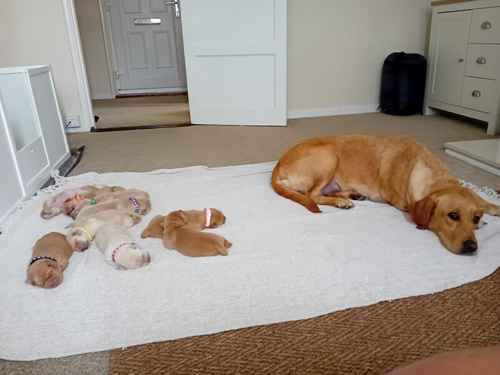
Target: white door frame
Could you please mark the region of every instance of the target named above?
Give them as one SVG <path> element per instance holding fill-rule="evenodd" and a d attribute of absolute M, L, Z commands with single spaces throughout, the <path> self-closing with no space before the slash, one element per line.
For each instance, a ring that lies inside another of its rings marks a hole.
<path fill-rule="evenodd" d="M 95 125 L 94 116 L 88 81 L 81 42 L 74 2 L 74 0 L 63 0 L 63 4 L 67 27 L 71 53 L 77 81 L 79 97 L 80 97 L 80 107 L 81 111 L 80 115 L 81 127 L 73 129 L 66 129 L 67 132 L 89 132 Z"/>
<path fill-rule="evenodd" d="M 106 57 L 107 62 L 108 74 L 112 95 L 114 99 L 118 93 L 116 88 L 115 73 L 117 70 L 115 50 L 114 46 L 110 27 L 111 23 L 110 14 L 110 0 L 98 0 L 99 7 L 101 19 L 101 27 L 103 32 L 104 40 L 104 46 Z"/>
<path fill-rule="evenodd" d="M 83 53 L 74 0 L 63 0 L 64 12 L 70 45 L 70 49 L 78 87 L 81 113 L 80 112 L 81 128 L 66 129 L 67 133 L 80 132 L 89 132 L 95 126 L 94 115 L 88 80 Z M 105 37 L 105 47 L 108 60 L 108 68 L 110 75 L 111 85 L 114 95 L 117 95 L 116 85 L 113 79 L 115 70 L 114 63 L 115 59 L 113 54 L 114 50 L 110 32 L 106 29 L 105 8 L 104 0 L 99 0 L 103 30 Z M 169 89 L 171 90 L 157 90 L 153 92 L 185 92 L 185 89 L 181 90 Z"/>

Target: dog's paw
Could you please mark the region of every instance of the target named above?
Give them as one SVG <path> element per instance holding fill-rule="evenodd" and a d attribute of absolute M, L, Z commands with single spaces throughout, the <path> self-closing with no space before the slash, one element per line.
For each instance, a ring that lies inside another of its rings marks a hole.
<path fill-rule="evenodd" d="M 349 200 L 343 200 L 338 202 L 334 205 L 338 208 L 343 209 L 350 209 L 354 207 L 354 204 Z"/>

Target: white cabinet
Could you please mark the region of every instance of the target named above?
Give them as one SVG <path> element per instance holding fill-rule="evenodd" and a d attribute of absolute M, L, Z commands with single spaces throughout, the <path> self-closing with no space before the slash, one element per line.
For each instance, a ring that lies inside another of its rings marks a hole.
<path fill-rule="evenodd" d="M 430 47 L 429 52 L 429 74 L 427 87 L 426 102 L 427 114 L 434 109 L 447 111 L 480 120 L 488 123 L 488 134 L 500 133 L 499 109 L 500 105 L 500 0 L 479 0 L 475 1 L 466 1 L 445 5 L 433 6 L 433 12 Z"/>
<path fill-rule="evenodd" d="M 7 182 L 2 184 L 0 211 L 0 219 L 21 199 L 30 195 L 40 188 L 49 178 L 52 171 L 57 169 L 69 156 L 69 150 L 49 66 L 36 66 L 32 67 L 0 68 L 0 148 L 1 158 L 0 171 Z"/>
<path fill-rule="evenodd" d="M 0 198 L 0 220 L 23 198 L 23 192 L 18 175 L 15 157 L 10 147 L 9 138 L 5 124 L 5 116 L 0 96 L 0 171 L 4 177 L 2 183 Z"/>

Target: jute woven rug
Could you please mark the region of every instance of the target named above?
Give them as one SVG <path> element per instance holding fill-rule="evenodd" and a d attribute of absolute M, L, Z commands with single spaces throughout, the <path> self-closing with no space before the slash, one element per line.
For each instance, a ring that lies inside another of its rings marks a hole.
<path fill-rule="evenodd" d="M 482 280 L 436 294 L 380 303 L 366 307 L 350 309 L 312 319 L 249 328 L 215 334 L 129 348 L 112 352 L 110 360 L 110 374 L 291 374 L 382 374 L 394 368 L 440 352 L 500 344 L 500 268 L 494 274 Z"/>

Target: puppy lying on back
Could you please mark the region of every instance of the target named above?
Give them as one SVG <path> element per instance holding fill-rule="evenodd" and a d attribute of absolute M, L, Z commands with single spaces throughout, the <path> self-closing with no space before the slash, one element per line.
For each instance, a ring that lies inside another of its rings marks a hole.
<path fill-rule="evenodd" d="M 136 269 L 144 266 L 150 263 L 151 259 L 149 253 L 141 248 L 134 241 L 128 229 L 122 225 L 112 224 L 103 224 L 97 231 L 95 237 L 96 245 L 103 254 L 107 263 L 119 269 Z"/>
<path fill-rule="evenodd" d="M 156 216 L 142 233 L 142 238 L 153 237 L 155 238 L 162 237 L 164 248 L 177 250 L 185 256 L 196 257 L 223 255 L 228 255 L 228 249 L 233 245 L 224 238 L 218 235 L 210 233 L 202 233 L 201 230 L 205 228 L 214 228 L 225 223 L 225 217 L 220 211 L 213 209 L 207 209 L 202 211 L 184 211 L 180 210 L 172 212 L 165 217 L 160 216 Z"/>
<path fill-rule="evenodd" d="M 78 219 L 68 233 L 66 238 L 72 249 L 76 251 L 84 251 L 89 247 L 94 238 L 96 233 L 101 226 L 107 224 L 115 224 L 127 227 L 132 227 L 141 221 L 142 217 L 139 215 L 123 210 L 108 210 L 99 212 L 93 216 Z"/>
<path fill-rule="evenodd" d="M 119 192 L 104 194 L 98 196 L 90 202 L 86 202 L 80 209 L 76 208 L 72 211 L 71 215 L 74 219 L 81 220 L 94 215 L 101 211 L 112 210 L 125 210 L 140 215 L 147 215 L 151 209 L 150 197 L 148 193 L 137 189 L 128 189 Z"/>
<path fill-rule="evenodd" d="M 69 260 L 73 253 L 71 248 L 63 234 L 53 232 L 45 235 L 36 242 L 33 248 L 31 260 L 27 269 L 27 281 L 29 284 L 43 288 L 54 288 L 61 284 L 63 280 L 63 272 L 67 267 Z"/>
<path fill-rule="evenodd" d="M 125 189 L 118 187 L 111 187 L 105 186 L 99 187 L 90 185 L 77 188 L 67 189 L 51 197 L 44 202 L 43 208 L 40 214 L 43 219 L 49 219 L 58 215 L 64 212 L 69 215 L 78 204 L 79 206 L 83 200 L 91 200 L 102 194 L 107 194 Z"/>

